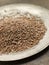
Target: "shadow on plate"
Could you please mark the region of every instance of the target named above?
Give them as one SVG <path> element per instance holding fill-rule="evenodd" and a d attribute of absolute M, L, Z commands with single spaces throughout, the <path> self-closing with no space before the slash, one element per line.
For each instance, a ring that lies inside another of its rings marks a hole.
<path fill-rule="evenodd" d="M 49 45 L 48 47 L 39 53 L 37 54 L 24 59 L 15 61 L 11 61 L 3 62 L 5 61 L 0 61 L 0 65 L 17 65 L 24 64 L 24 63 L 32 61 L 40 57 L 46 53 L 49 49 Z"/>

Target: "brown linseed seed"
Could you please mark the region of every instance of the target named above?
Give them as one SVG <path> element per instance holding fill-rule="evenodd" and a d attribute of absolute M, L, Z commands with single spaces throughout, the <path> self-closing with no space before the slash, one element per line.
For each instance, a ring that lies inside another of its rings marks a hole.
<path fill-rule="evenodd" d="M 5 17 L 1 20 L 0 21 L 0 54 L 13 52 L 22 51 L 26 49 L 30 48 L 37 44 L 38 44 L 38 43 L 43 37 L 46 31 L 46 28 L 43 22 L 41 21 L 43 20 L 37 20 L 36 17 L 32 16 L 32 19 L 30 19 L 26 17 L 22 16 L 21 18 L 21 16 L 16 18 L 15 16 L 15 18 L 8 16 L 10 17 Z"/>

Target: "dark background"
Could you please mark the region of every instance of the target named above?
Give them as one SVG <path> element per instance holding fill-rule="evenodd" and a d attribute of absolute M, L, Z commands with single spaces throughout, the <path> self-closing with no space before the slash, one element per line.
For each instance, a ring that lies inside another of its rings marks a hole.
<path fill-rule="evenodd" d="M 0 65 L 49 65 L 49 46 L 41 52 L 35 55 L 28 58 L 17 61 L 5 62 L 1 62 L 0 60 Z M 0 6 L 3 6 L 7 4 L 18 3 L 28 3 L 32 4 L 39 5 L 48 9 L 49 9 L 49 0 L 0 0 Z"/>

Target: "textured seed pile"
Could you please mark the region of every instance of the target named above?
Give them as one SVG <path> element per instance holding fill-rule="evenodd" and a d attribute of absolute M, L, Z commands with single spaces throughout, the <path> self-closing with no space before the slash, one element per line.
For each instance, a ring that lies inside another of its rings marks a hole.
<path fill-rule="evenodd" d="M 19 51 L 22 51 L 26 49 L 30 48 L 39 43 L 39 42 L 43 37 L 46 31 L 45 25 L 44 24 L 41 19 L 39 20 L 35 19 L 37 18 L 33 16 L 32 17 L 31 19 L 24 16 L 16 17 L 12 17 L 8 16 L 10 17 L 5 17 L 2 19 L 0 19 L 0 54 L 7 53 L 13 52 L 12 53 Z"/>

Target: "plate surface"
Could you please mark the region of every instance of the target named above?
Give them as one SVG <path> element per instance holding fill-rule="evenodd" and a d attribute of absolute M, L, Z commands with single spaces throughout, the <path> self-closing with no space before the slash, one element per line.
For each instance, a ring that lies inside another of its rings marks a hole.
<path fill-rule="evenodd" d="M 44 49 L 49 45 L 49 10 L 46 9 L 39 6 L 32 5 L 28 4 L 10 4 L 12 5 L 8 5 L 0 7 L 0 18 L 3 16 L 8 15 L 12 12 L 16 12 L 16 10 L 18 10 L 22 12 L 29 12 L 34 15 L 37 16 L 39 16 L 43 21 L 47 29 L 47 30 L 42 40 L 40 40 L 40 42 L 38 44 L 31 48 L 24 51 L 14 53 L 10 54 L 5 55 L 7 54 L 0 55 L 0 61 L 9 61 L 22 59 L 30 56 L 38 53 Z"/>

